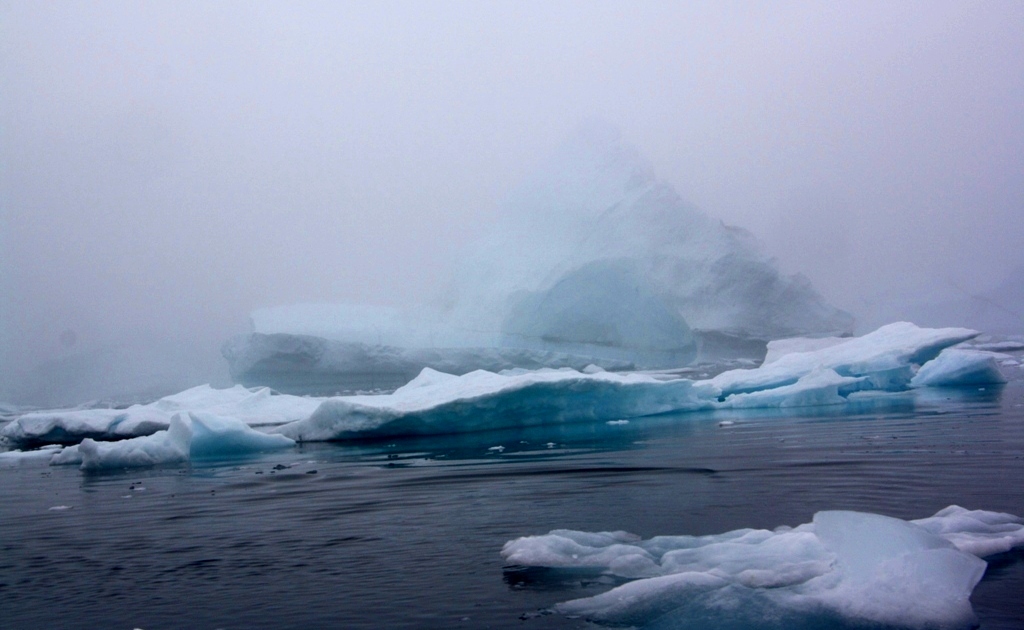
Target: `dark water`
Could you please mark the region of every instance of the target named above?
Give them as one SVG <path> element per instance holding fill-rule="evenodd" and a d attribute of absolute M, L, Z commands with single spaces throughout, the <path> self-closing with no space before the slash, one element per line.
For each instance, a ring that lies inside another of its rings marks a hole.
<path fill-rule="evenodd" d="M 0 470 L 0 625 L 4 628 L 514 628 L 520 630 L 594 627 L 584 621 L 535 613 L 555 603 L 607 590 L 604 581 L 554 580 L 533 573 L 506 570 L 498 552 L 506 540 L 553 529 L 627 530 L 640 535 L 720 533 L 734 528 L 806 523 L 818 509 L 866 510 L 908 519 L 928 516 L 950 504 L 1024 515 L 1024 385 L 1019 376 L 1004 388 L 936 391 L 899 398 L 883 407 L 863 408 L 841 416 L 828 409 L 743 416 L 692 414 L 635 420 L 623 425 L 602 424 L 353 445 L 311 444 L 291 452 L 245 461 L 194 463 L 189 467 L 86 475 L 74 468 L 27 465 Z M 1024 628 L 1024 553 L 995 557 L 972 599 L 984 629 Z"/>

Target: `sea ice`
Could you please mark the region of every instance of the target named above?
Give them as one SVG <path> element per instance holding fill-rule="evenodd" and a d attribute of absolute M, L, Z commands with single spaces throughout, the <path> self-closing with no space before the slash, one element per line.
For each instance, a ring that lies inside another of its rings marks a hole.
<path fill-rule="evenodd" d="M 114 440 L 147 435 L 168 428 L 172 416 L 183 411 L 205 412 L 235 418 L 251 426 L 279 425 L 309 416 L 319 404 L 319 400 L 302 397 L 277 394 L 266 388 L 251 390 L 238 386 L 225 389 L 216 389 L 204 384 L 144 405 L 133 405 L 125 409 L 83 409 L 38 411 L 22 415 L 0 429 L 0 436 L 17 445 L 31 445 L 47 443 L 74 444 L 85 438 L 100 440 Z"/>
<path fill-rule="evenodd" d="M 910 522 L 875 514 L 830 510 L 815 514 L 812 523 L 769 530 L 744 529 L 711 536 L 660 536 L 646 540 L 624 532 L 583 532 L 557 529 L 546 535 L 521 538 L 507 542 L 500 553 L 510 565 L 599 573 L 632 580 L 603 594 L 558 604 L 556 611 L 608 624 L 664 628 L 732 627 L 755 628 L 828 627 L 828 619 L 910 628 L 968 628 L 975 621 L 968 597 L 986 569 L 982 557 L 1024 545 L 1024 521 L 1014 515 L 949 507 L 928 518 Z"/>
<path fill-rule="evenodd" d="M 310 417 L 279 427 L 278 431 L 298 441 L 316 441 L 390 435 L 432 434 L 583 421 L 606 421 L 672 412 L 720 408 L 757 408 L 843 404 L 854 391 L 907 391 L 918 365 L 932 360 L 945 348 L 976 336 L 977 332 L 964 329 L 921 329 L 909 323 L 894 323 L 859 338 L 848 338 L 841 343 L 812 351 L 790 353 L 761 368 L 732 370 L 702 382 L 685 379 L 664 380 L 646 374 L 583 373 L 572 370 L 509 371 L 501 374 L 479 371 L 456 377 L 425 369 L 418 378 L 389 395 L 337 397 L 325 400 Z"/>
<path fill-rule="evenodd" d="M 296 443 L 287 437 L 263 433 L 236 419 L 196 412 L 182 412 L 171 416 L 168 429 L 148 435 L 114 442 L 98 441 L 89 438 L 54 455 L 50 463 L 55 465 L 81 464 L 82 470 L 141 467 L 179 463 L 201 458 L 227 457 L 291 447 Z"/>
<path fill-rule="evenodd" d="M 862 396 L 908 391 L 913 386 L 994 383 L 990 355 L 964 350 L 942 350 L 978 335 L 975 331 L 957 328 L 925 329 L 904 322 L 886 325 L 871 333 L 815 350 L 792 352 L 758 368 L 732 370 L 704 380 L 692 380 L 665 374 L 623 373 L 573 369 L 509 370 L 498 373 L 479 370 L 459 376 L 428 369 L 391 394 L 309 398 L 274 394 L 269 390 L 194 388 L 147 405 L 136 405 L 125 410 L 75 410 L 38 412 L 22 415 L 0 431 L 9 441 L 22 445 L 43 442 L 70 443 L 84 438 L 111 439 L 148 435 L 167 428 L 173 415 L 180 412 L 206 413 L 233 418 L 248 425 L 260 426 L 302 442 L 400 435 L 438 434 L 585 421 L 612 421 L 679 411 L 837 405 Z"/>

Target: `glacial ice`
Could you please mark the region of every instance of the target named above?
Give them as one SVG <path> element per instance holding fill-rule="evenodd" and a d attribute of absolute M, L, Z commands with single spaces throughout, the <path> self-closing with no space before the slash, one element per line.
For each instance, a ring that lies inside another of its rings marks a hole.
<path fill-rule="evenodd" d="M 486 350 L 505 348 L 553 353 L 563 359 L 535 367 L 579 367 L 563 360 L 565 355 L 610 369 L 603 361 L 631 361 L 637 369 L 679 367 L 698 355 L 711 359 L 737 352 L 759 359 L 767 340 L 784 336 L 850 333 L 853 317 L 827 304 L 804 276 L 785 276 L 751 233 L 716 221 L 685 201 L 670 185 L 657 179 L 649 163 L 609 125 L 590 124 L 574 133 L 503 203 L 497 225 L 463 256 L 446 289 L 429 304 L 403 309 L 365 305 L 296 304 L 259 309 L 252 313 L 253 332 L 262 335 L 314 336 L 359 347 L 386 347 L 383 357 L 367 349 L 362 370 L 386 372 L 391 366 L 388 355 L 400 355 L 415 374 L 421 367 L 449 370 L 425 350 L 435 350 L 458 373 L 495 368 Z M 284 386 L 268 377 L 316 378 L 339 371 L 334 360 L 308 361 L 296 366 L 294 377 L 286 377 L 288 353 L 280 355 L 276 372 L 247 371 L 247 342 L 268 350 L 264 340 L 254 337 L 230 341 L 224 353 L 243 382 Z"/>
<path fill-rule="evenodd" d="M 38 411 L 22 415 L 0 429 L 0 436 L 17 445 L 28 446 L 45 443 L 74 444 L 85 438 L 112 440 L 148 435 L 169 427 L 172 416 L 183 411 L 205 412 L 217 415 L 233 417 L 251 426 L 279 425 L 309 416 L 319 404 L 319 400 L 296 396 L 280 395 L 267 388 L 261 388 L 254 391 L 238 386 L 225 389 L 216 389 L 204 384 L 158 400 L 152 403 L 132 405 L 126 409 L 81 409 Z"/>
<path fill-rule="evenodd" d="M 324 401 L 311 416 L 275 429 L 299 441 L 334 440 L 376 436 L 448 433 L 548 423 L 603 421 L 699 409 L 762 408 L 842 404 L 854 392 L 907 391 L 918 366 L 935 358 L 945 348 L 975 337 L 978 332 L 960 328 L 924 329 L 902 322 L 888 325 L 862 337 L 845 339 L 842 343 L 812 351 L 791 353 L 756 369 L 732 370 L 702 382 L 685 379 L 663 380 L 650 375 L 601 372 L 587 374 L 571 370 L 512 371 L 501 374 L 479 371 L 457 377 L 427 370 L 409 384 L 388 395 L 336 397 Z"/>
<path fill-rule="evenodd" d="M 841 511 L 818 512 L 811 523 L 768 530 L 742 529 L 718 535 L 696 536 L 660 536 L 646 540 L 624 532 L 583 532 L 557 529 L 546 535 L 525 537 L 507 542 L 500 553 L 510 565 L 604 574 L 631 580 L 601 595 L 560 603 L 555 610 L 567 615 L 579 615 L 600 623 L 655 628 L 791 628 L 831 626 L 829 620 L 912 628 L 969 628 L 975 620 L 968 597 L 984 572 L 986 563 L 980 558 L 1024 545 L 1024 521 L 1014 515 L 949 507 L 928 518 L 910 522 L 876 514 Z"/>
<path fill-rule="evenodd" d="M 810 351 L 791 352 L 757 368 L 729 370 L 706 380 L 693 380 L 662 374 L 622 373 L 591 369 L 581 372 L 573 369 L 509 370 L 498 373 L 479 370 L 458 376 L 428 369 L 390 394 L 341 396 L 322 398 L 277 395 L 266 389 L 251 391 L 239 386 L 223 391 L 200 386 L 146 405 L 136 405 L 125 410 L 76 410 L 37 412 L 22 415 L 0 430 L 0 434 L 15 445 L 30 446 L 44 442 L 71 443 L 87 438 L 107 440 L 148 435 L 168 428 L 172 417 L 179 412 L 207 413 L 236 419 L 247 425 L 258 426 L 298 441 L 318 441 L 405 435 L 439 434 L 586 421 L 604 422 L 681 411 L 839 405 L 860 397 L 907 391 L 919 386 L 995 382 L 999 372 L 992 372 L 991 355 L 949 348 L 977 336 L 977 332 L 960 328 L 926 329 L 904 322 L 886 325 L 869 334 Z"/>
<path fill-rule="evenodd" d="M 263 433 L 236 419 L 198 412 L 179 412 L 171 417 L 168 428 L 149 435 L 111 442 L 94 440 L 89 438 L 54 455 L 50 463 L 54 465 L 80 464 L 83 470 L 142 467 L 186 462 L 194 459 L 230 457 L 291 447 L 296 443 L 287 437 Z"/>

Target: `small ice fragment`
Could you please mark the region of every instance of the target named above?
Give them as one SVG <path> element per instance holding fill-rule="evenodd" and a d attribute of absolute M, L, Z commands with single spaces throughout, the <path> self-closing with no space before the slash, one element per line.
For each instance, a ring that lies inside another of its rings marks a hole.
<path fill-rule="evenodd" d="M 624 425 L 629 423 L 629 420 L 621 419 L 619 420 L 615 420 L 609 421 L 605 424 L 612 425 Z"/>
<path fill-rule="evenodd" d="M 732 426 L 736 423 L 735 422 L 730 420 L 725 420 L 718 423 L 719 428 L 720 427 L 725 427 Z"/>
<path fill-rule="evenodd" d="M 546 448 L 551 449 L 555 447 L 556 445 L 557 444 L 553 442 L 550 442 L 546 443 Z"/>
<path fill-rule="evenodd" d="M 49 511 L 61 511 L 65 510 L 72 509 L 73 506 L 63 505 L 59 505 L 48 508 Z"/>
<path fill-rule="evenodd" d="M 488 451 L 497 452 L 499 453 L 504 451 L 505 447 L 501 445 L 496 446 L 490 447 L 489 446 Z"/>

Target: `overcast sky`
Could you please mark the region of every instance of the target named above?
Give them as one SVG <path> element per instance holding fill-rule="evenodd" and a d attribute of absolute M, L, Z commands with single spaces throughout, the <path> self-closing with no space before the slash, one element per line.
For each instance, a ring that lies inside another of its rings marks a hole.
<path fill-rule="evenodd" d="M 1020 2 L 536 2 L 0 2 L 0 113 L 2 117 L 0 237 L 1 367 L 56 357 L 61 331 L 74 329 L 82 348 L 161 335 L 212 346 L 245 327 L 253 307 L 303 301 L 349 301 L 394 304 L 421 298 L 446 273 L 453 250 L 487 228 L 503 195 L 581 121 L 598 118 L 614 123 L 680 193 L 710 214 L 761 236 L 787 271 L 803 271 L 833 302 L 854 312 L 882 302 L 944 296 L 996 285 L 1024 256 L 1024 3 Z"/>

